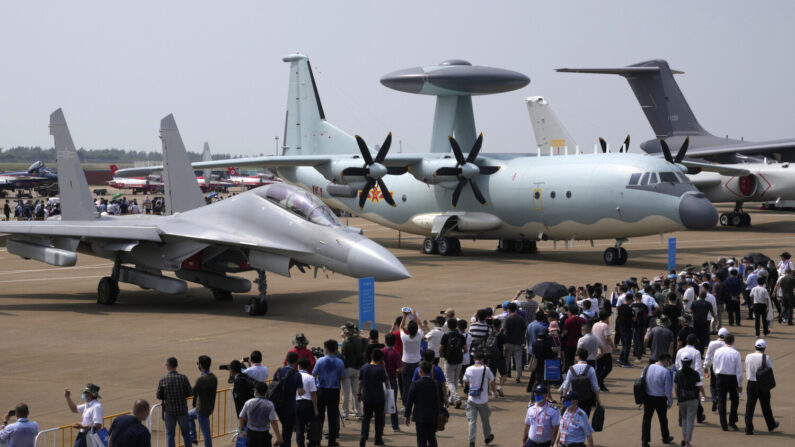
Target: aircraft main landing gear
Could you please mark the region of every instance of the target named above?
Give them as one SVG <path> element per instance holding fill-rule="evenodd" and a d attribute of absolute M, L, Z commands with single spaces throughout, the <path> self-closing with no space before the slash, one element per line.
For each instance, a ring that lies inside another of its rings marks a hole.
<path fill-rule="evenodd" d="M 103 305 L 114 305 L 119 294 L 120 290 L 118 285 L 121 265 L 120 255 L 117 254 L 111 274 L 111 276 L 101 278 L 98 284 L 97 293 L 97 303 Z"/>
<path fill-rule="evenodd" d="M 258 270 L 258 277 L 255 281 L 257 284 L 259 293 L 258 297 L 254 297 L 250 298 L 247 306 L 246 307 L 246 311 L 249 315 L 254 316 L 266 315 L 268 311 L 268 304 L 266 299 L 267 287 L 266 272 L 263 270 Z"/>
<path fill-rule="evenodd" d="M 626 250 L 620 245 L 626 240 L 617 240 L 616 246 L 607 248 L 604 252 L 603 257 L 605 264 L 610 265 L 624 265 L 628 258 L 628 254 Z"/>
<path fill-rule="evenodd" d="M 742 210 L 742 203 L 737 201 L 734 211 L 728 213 L 724 213 L 720 215 L 719 221 L 722 226 L 749 227 L 751 223 L 751 219 L 750 215 Z"/>
<path fill-rule="evenodd" d="M 431 236 L 427 236 L 423 242 L 423 252 L 427 254 L 439 254 L 443 256 L 453 256 L 460 252 L 460 240 L 457 238 L 440 236 L 435 238 Z"/>

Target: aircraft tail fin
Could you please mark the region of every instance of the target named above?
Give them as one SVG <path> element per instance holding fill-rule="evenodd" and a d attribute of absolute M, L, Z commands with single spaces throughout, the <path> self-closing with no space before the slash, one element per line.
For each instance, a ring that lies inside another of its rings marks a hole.
<path fill-rule="evenodd" d="M 546 154 L 550 147 L 557 153 L 563 153 L 567 150 L 571 153 L 575 153 L 577 146 L 576 142 L 555 114 L 547 101 L 542 96 L 534 96 L 525 99 L 532 124 L 537 146 Z"/>
<path fill-rule="evenodd" d="M 563 72 L 616 74 L 626 78 L 657 137 L 663 138 L 675 135 L 711 135 L 700 126 L 673 76 L 682 72 L 670 69 L 666 60 L 648 60 L 622 68 L 563 68 L 556 71 Z"/>
<path fill-rule="evenodd" d="M 234 167 L 229 167 L 227 170 L 229 175 L 233 176 L 237 176 L 239 175 L 237 171 Z"/>
<path fill-rule="evenodd" d="M 54 138 L 54 144 L 56 152 L 58 173 L 58 184 L 60 192 L 61 220 L 88 220 L 97 216 L 96 208 L 83 170 L 62 110 L 59 108 L 50 115 L 50 133 Z"/>
<path fill-rule="evenodd" d="M 283 58 L 284 62 L 290 63 L 290 74 L 287 107 L 283 143 L 283 155 L 305 155 L 358 153 L 357 145 L 353 137 L 329 123 L 326 119 L 309 60 L 305 55 L 297 54 L 291 54 Z"/>
<path fill-rule="evenodd" d="M 205 142 L 203 148 L 202 161 L 212 161 L 212 156 L 208 142 Z M 203 170 L 203 177 L 205 180 L 205 185 L 209 187 L 209 183 L 212 178 L 212 168 L 208 168 Z"/>
<path fill-rule="evenodd" d="M 162 141 L 163 159 L 163 178 L 166 209 L 167 215 L 186 211 L 203 206 L 205 201 L 197 183 L 186 149 L 173 116 L 170 114 L 161 120 L 160 137 Z"/>
<path fill-rule="evenodd" d="M 109 167 L 111 174 L 111 176 L 115 176 L 116 172 L 117 170 L 118 172 L 118 166 L 114 164 L 111 164 Z"/>

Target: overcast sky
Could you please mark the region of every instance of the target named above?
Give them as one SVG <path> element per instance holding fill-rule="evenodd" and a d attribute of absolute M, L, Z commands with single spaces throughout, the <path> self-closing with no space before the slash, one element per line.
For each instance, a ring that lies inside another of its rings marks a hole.
<path fill-rule="evenodd" d="M 795 137 L 795 1 L 600 1 L 596 2 L 466 1 L 230 1 L 38 1 L 0 3 L 0 147 L 53 144 L 47 128 L 49 113 L 62 106 L 78 147 L 159 150 L 158 129 L 160 118 L 173 112 L 189 150 L 200 152 L 202 141 L 208 141 L 213 151 L 240 154 L 275 153 L 275 137 L 283 132 L 289 67 L 280 58 L 295 51 L 309 55 L 328 120 L 344 130 L 362 135 L 372 147 L 392 131 L 406 153 L 428 151 L 435 98 L 392 91 L 378 83 L 381 76 L 392 71 L 459 57 L 476 64 L 514 69 L 531 77 L 531 84 L 518 91 L 474 98 L 476 125 L 484 134 L 484 152 L 534 152 L 534 139 L 523 99 L 532 95 L 544 95 L 580 145 L 592 145 L 600 135 L 617 145 L 630 132 L 634 147 L 654 135 L 625 80 L 617 76 L 555 73 L 555 67 L 620 66 L 655 58 L 666 58 L 672 67 L 687 72 L 676 77 L 699 122 L 711 133 L 754 140 Z"/>

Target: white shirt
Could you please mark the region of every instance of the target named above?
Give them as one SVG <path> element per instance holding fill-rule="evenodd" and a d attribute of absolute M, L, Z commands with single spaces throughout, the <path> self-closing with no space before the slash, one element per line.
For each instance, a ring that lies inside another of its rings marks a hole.
<path fill-rule="evenodd" d="M 712 321 L 714 319 L 714 315 L 717 315 L 717 303 L 716 299 L 714 295 L 710 293 L 707 293 L 705 300 L 706 301 L 711 304 L 712 313 L 708 315 L 708 321 Z"/>
<path fill-rule="evenodd" d="M 466 350 L 463 356 L 463 365 L 467 365 L 471 363 L 470 349 L 471 351 L 472 338 L 471 334 L 467 333 L 463 333 L 462 335 L 464 335 L 466 339 Z"/>
<path fill-rule="evenodd" d="M 675 365 L 678 371 L 682 369 L 682 358 L 686 353 L 691 355 L 692 360 L 691 367 L 699 373 L 699 375 L 702 375 L 702 366 L 701 355 L 698 349 L 691 345 L 687 345 L 677 351 L 675 361 Z"/>
<path fill-rule="evenodd" d="M 752 289 L 750 293 L 754 304 L 764 304 L 769 305 L 770 298 L 768 293 L 765 287 L 758 285 Z"/>
<path fill-rule="evenodd" d="M 440 356 L 439 349 L 442 338 L 444 334 L 443 329 L 439 327 L 435 327 L 424 336 L 427 341 L 427 348 L 434 352 L 434 357 L 439 358 Z"/>
<path fill-rule="evenodd" d="M 767 359 L 766 360 L 767 367 L 773 368 L 772 362 L 769 356 L 765 354 L 754 352 L 747 355 L 745 359 L 745 369 L 748 382 L 752 381 L 755 382 L 757 377 L 757 372 L 760 368 L 761 370 L 763 358 Z"/>
<path fill-rule="evenodd" d="M 305 392 L 302 396 L 296 391 L 296 401 L 305 400 L 312 401 L 311 394 L 312 392 L 316 392 L 317 390 L 315 379 L 312 375 L 305 371 L 300 371 L 302 382 L 302 387 Z"/>
<path fill-rule="evenodd" d="M 706 351 L 704 362 L 704 367 L 705 369 L 709 368 L 712 363 L 714 355 L 717 349 L 725 346 L 724 340 L 718 339 L 710 342 Z"/>
<path fill-rule="evenodd" d="M 77 412 L 82 414 L 82 418 L 81 425 L 86 426 L 92 426 L 95 424 L 103 424 L 104 410 L 102 405 L 97 399 L 93 400 L 77 406 Z"/>
<path fill-rule="evenodd" d="M 716 350 L 713 360 L 713 368 L 716 374 L 736 375 L 739 387 L 742 387 L 743 367 L 741 357 L 739 352 L 731 346 L 725 346 Z"/>
<path fill-rule="evenodd" d="M 479 395 L 475 396 L 469 395 L 467 399 L 475 404 L 484 404 L 488 402 L 489 390 L 490 383 L 494 381 L 494 376 L 490 369 L 481 364 L 481 365 L 476 364 L 467 368 L 462 381 L 469 382 L 470 390 L 475 389 L 481 389 L 482 391 Z"/>
<path fill-rule="evenodd" d="M 659 308 L 659 305 L 654 297 L 645 293 L 642 296 L 641 302 L 646 305 L 649 309 L 651 314 L 655 312 L 653 311 Z"/>
<path fill-rule="evenodd" d="M 269 376 L 269 371 L 267 367 L 260 364 L 253 364 L 251 367 L 247 368 L 243 371 L 246 375 L 260 382 L 266 382 Z"/>
<path fill-rule="evenodd" d="M 695 291 L 692 286 L 688 283 L 687 287 L 684 293 L 682 298 L 684 311 L 689 312 L 695 297 Z"/>
<path fill-rule="evenodd" d="M 785 275 L 786 269 L 790 269 L 794 271 L 795 271 L 795 266 L 790 258 L 787 260 L 782 260 L 777 264 L 777 268 L 779 275 L 780 276 L 781 276 Z"/>
<path fill-rule="evenodd" d="M 409 334 L 401 330 L 400 334 L 403 345 L 402 362 L 405 363 L 418 363 L 421 361 L 420 348 L 421 342 L 423 339 L 423 332 L 419 328 L 417 333 L 413 338 L 409 336 Z"/>
<path fill-rule="evenodd" d="M 584 301 L 589 301 L 591 302 L 591 306 L 590 311 L 595 311 L 598 307 L 598 300 L 594 298 L 585 298 L 582 300 L 577 301 L 577 304 L 579 308 L 584 310 L 585 309 L 583 305 Z"/>

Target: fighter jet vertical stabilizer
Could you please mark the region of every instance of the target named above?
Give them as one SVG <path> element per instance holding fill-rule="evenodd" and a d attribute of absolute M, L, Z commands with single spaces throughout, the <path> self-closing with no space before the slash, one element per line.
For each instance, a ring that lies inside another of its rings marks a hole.
<path fill-rule="evenodd" d="M 161 120 L 160 137 L 162 141 L 164 165 L 163 174 L 166 214 L 172 214 L 186 211 L 203 206 L 205 202 L 197 183 L 183 142 L 176 125 L 173 115 L 169 114 Z"/>
<path fill-rule="evenodd" d="M 97 217 L 96 210 L 84 172 L 82 168 L 69 130 L 62 109 L 59 108 L 50 115 L 50 133 L 54 138 L 59 176 L 58 180 L 60 192 L 61 220 L 85 220 Z"/>

